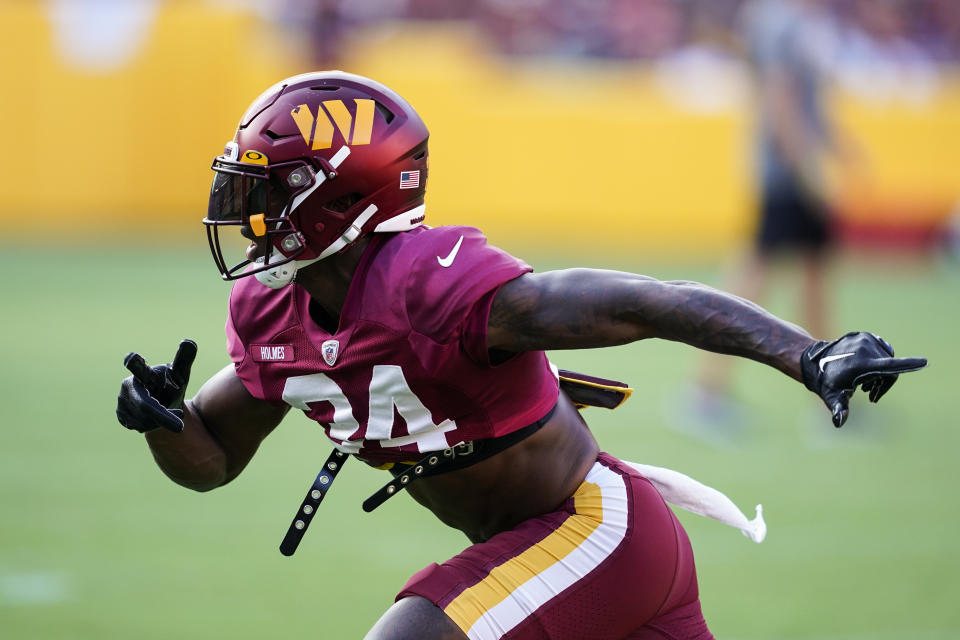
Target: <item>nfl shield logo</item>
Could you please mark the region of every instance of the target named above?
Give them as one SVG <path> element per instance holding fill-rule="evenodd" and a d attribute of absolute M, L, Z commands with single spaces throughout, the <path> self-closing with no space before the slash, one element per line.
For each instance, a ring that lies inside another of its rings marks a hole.
<path fill-rule="evenodd" d="M 329 366 L 333 366 L 336 362 L 339 351 L 339 341 L 331 339 L 324 342 L 321 347 L 322 354 L 325 361 Z"/>

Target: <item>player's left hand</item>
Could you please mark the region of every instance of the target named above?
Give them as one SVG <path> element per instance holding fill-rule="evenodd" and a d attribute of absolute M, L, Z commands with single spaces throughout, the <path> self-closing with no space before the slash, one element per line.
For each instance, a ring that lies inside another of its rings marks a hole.
<path fill-rule="evenodd" d="M 867 332 L 851 332 L 832 342 L 818 341 L 809 346 L 801 355 L 801 368 L 803 381 L 807 388 L 819 395 L 831 412 L 833 424 L 838 428 L 843 425 L 849 415 L 849 400 L 858 385 L 869 394 L 870 402 L 876 402 L 895 384 L 899 374 L 919 370 L 927 365 L 926 358 L 895 358 L 892 346 L 877 335 Z"/>

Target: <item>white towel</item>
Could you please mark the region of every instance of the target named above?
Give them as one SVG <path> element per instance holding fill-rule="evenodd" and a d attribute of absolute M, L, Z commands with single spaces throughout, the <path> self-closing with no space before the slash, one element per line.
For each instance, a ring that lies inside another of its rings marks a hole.
<path fill-rule="evenodd" d="M 762 513 L 762 505 L 756 505 L 756 517 L 750 521 L 741 511 L 724 493 L 705 485 L 679 472 L 669 469 L 625 461 L 651 482 L 668 503 L 697 514 L 708 517 L 741 530 L 746 536 L 758 544 L 764 540 L 766 533 L 766 526 Z"/>

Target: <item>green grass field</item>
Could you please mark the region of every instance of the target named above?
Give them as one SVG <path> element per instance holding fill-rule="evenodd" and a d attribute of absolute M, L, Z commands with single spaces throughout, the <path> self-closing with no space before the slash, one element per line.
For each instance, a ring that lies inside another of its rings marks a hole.
<path fill-rule="evenodd" d="M 319 428 L 295 414 L 267 440 L 250 466 L 232 485 L 201 495 L 174 486 L 155 468 L 141 437 L 118 426 L 113 413 L 125 353 L 136 349 L 154 364 L 171 358 L 180 337 L 192 337 L 201 345 L 190 390 L 226 363 L 223 323 L 228 286 L 220 281 L 204 247 L 179 248 L 159 239 L 154 245 L 120 250 L 105 244 L 88 251 L 45 247 L 4 248 L 0 255 L 3 298 L 0 463 L 0 638 L 33 639 L 361 637 L 411 573 L 459 551 L 467 542 L 402 496 L 365 515 L 359 503 L 384 480 L 380 473 L 354 463 L 345 468 L 295 557 L 281 557 L 276 546 L 329 448 Z M 697 366 L 699 354 L 686 346 L 651 341 L 611 350 L 552 354 L 557 365 L 631 382 L 638 392 L 616 413 L 592 409 L 587 417 L 604 448 L 627 459 L 676 468 L 724 491 L 748 513 L 762 501 L 769 526 L 768 541 L 756 546 L 733 529 L 682 512 L 696 551 L 705 613 L 719 639 L 960 639 L 960 500 L 957 496 L 960 436 L 953 402 L 959 388 L 960 272 L 937 261 L 876 258 L 842 261 L 835 269 L 837 329 L 870 328 L 890 339 L 903 354 L 929 356 L 930 368 L 903 378 L 879 406 L 856 397 L 851 427 L 834 431 L 825 410 L 801 385 L 749 361 L 735 367 L 735 388 L 747 414 L 739 439 L 715 445 L 672 427 L 685 420 L 683 386 Z M 562 264 L 627 268 L 666 279 L 691 278 L 719 284 L 717 271 L 699 266 L 579 257 Z M 768 307 L 791 319 L 793 280 L 785 276 Z M 531 262 L 541 269 L 562 265 L 533 255 Z"/>

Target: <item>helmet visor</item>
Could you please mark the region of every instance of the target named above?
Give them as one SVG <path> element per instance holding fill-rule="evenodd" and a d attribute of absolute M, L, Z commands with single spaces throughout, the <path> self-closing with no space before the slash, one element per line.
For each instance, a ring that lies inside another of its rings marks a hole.
<path fill-rule="evenodd" d="M 215 174 L 211 187 L 207 215 L 204 220 L 213 257 L 224 279 L 229 280 L 248 275 L 292 260 L 304 250 L 288 217 L 289 207 L 294 197 L 313 183 L 314 173 L 305 163 L 299 162 L 271 166 L 259 166 L 227 161 L 217 158 L 212 165 Z M 225 254 L 243 256 L 252 241 L 258 245 L 255 260 L 246 259 L 230 268 L 227 264 Z M 234 227 L 239 233 L 221 234 L 222 227 Z M 233 235 L 233 241 L 228 240 L 225 247 L 221 241 L 221 235 Z M 284 251 L 273 241 L 279 237 L 283 238 Z M 259 266 L 246 268 L 254 261 Z"/>
<path fill-rule="evenodd" d="M 265 168 L 255 167 L 238 169 L 235 165 L 217 161 L 213 166 L 215 173 L 210 193 L 207 216 L 208 220 L 214 222 L 237 222 L 246 223 L 252 215 L 262 214 L 266 217 L 278 217 L 282 215 L 291 194 L 284 181 L 279 177 L 278 172 L 268 172 Z"/>

